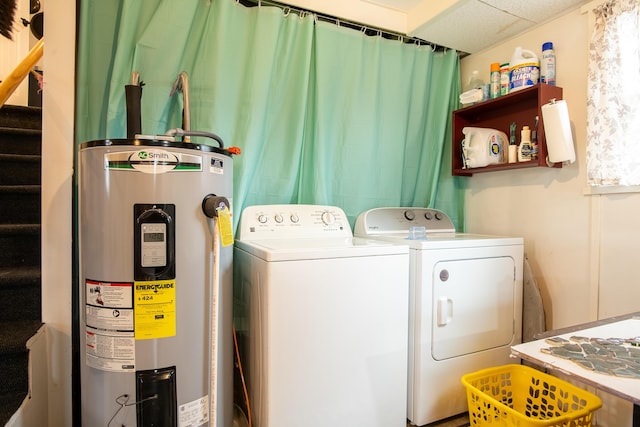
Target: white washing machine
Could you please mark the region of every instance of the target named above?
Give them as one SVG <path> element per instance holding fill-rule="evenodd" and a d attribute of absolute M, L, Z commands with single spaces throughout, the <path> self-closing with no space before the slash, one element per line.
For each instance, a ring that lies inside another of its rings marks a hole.
<path fill-rule="evenodd" d="M 241 353 L 246 375 L 254 427 L 375 427 L 405 427 L 407 396 L 408 272 L 409 261 L 408 246 L 371 240 L 354 238 L 345 213 L 338 207 L 307 205 L 268 205 L 247 207 L 242 213 L 234 253 L 235 307 L 236 327 L 244 348 Z"/>
<path fill-rule="evenodd" d="M 461 382 L 461 375 L 484 368 L 514 362 L 510 357 L 510 347 L 521 342 L 522 330 L 523 238 L 457 233 L 449 217 L 441 211 L 425 208 L 379 208 L 364 212 L 357 218 L 354 235 L 410 246 L 409 372 L 407 418 L 415 425 L 420 426 L 468 411 L 465 390 Z"/>

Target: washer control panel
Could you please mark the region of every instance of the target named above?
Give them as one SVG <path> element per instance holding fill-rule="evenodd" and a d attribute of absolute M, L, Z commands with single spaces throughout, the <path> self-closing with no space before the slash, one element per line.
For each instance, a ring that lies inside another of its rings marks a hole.
<path fill-rule="evenodd" d="M 420 228 L 427 233 L 441 232 L 448 233 L 455 233 L 455 227 L 449 217 L 443 212 L 439 210 L 429 208 L 413 207 L 387 207 L 372 209 L 362 213 L 356 220 L 355 231 L 355 235 L 362 237 L 372 235 L 406 233 L 411 229 Z"/>
<path fill-rule="evenodd" d="M 326 237 L 352 237 L 352 231 L 346 215 L 342 209 L 334 206 L 316 205 L 301 205 L 293 204 L 289 205 L 261 205 L 245 207 L 240 218 L 238 240 L 250 240 L 274 238 L 303 238 Z"/>

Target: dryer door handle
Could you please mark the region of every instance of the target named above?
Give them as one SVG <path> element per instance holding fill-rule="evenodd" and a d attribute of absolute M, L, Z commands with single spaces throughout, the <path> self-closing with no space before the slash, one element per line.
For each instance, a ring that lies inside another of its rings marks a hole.
<path fill-rule="evenodd" d="M 453 300 L 447 297 L 443 296 L 438 299 L 437 310 L 437 326 L 445 326 L 451 322 L 453 314 Z"/>

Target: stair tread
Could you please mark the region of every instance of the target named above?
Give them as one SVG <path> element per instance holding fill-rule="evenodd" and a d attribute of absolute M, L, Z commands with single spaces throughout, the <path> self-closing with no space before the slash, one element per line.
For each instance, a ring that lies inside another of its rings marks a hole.
<path fill-rule="evenodd" d="M 0 160 L 5 162 L 9 161 L 20 162 L 41 162 L 41 155 L 29 154 L 18 154 L 0 153 Z"/>
<path fill-rule="evenodd" d="M 41 129 L 29 128 L 18 127 L 8 126 L 0 126 L 0 133 L 7 133 L 25 135 L 31 135 L 38 136 L 42 134 Z"/>
<path fill-rule="evenodd" d="M 0 235 L 10 235 L 31 234 L 35 234 L 40 233 L 41 229 L 41 224 L 0 224 Z"/>
<path fill-rule="evenodd" d="M 41 268 L 38 266 L 23 266 L 19 267 L 0 267 L 0 284 L 4 282 L 30 283 L 30 282 L 41 279 Z"/>
<path fill-rule="evenodd" d="M 38 331 L 42 324 L 41 320 L 29 319 L 25 319 L 17 321 L 12 321 L 0 322 L 0 330 L 2 331 L 0 334 L 0 356 L 7 354 L 18 353 L 26 351 L 26 341 L 30 338 Z"/>
<path fill-rule="evenodd" d="M 34 106 L 28 106 L 12 104 L 4 104 L 0 110 L 0 111 L 10 113 L 12 112 L 17 113 L 21 112 L 34 114 L 38 115 L 42 115 L 42 107 Z"/>
<path fill-rule="evenodd" d="M 0 185 L 0 193 L 28 193 L 30 194 L 35 193 L 39 193 L 41 190 L 41 185 Z"/>
<path fill-rule="evenodd" d="M 41 129 L 42 117 L 42 107 L 11 105 L 4 104 L 0 109 L 0 124 L 9 127 L 17 127 L 37 129 Z"/>

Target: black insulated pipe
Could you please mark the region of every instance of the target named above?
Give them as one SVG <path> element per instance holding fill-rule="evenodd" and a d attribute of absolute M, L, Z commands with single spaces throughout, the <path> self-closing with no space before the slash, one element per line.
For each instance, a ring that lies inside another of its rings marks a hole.
<path fill-rule="evenodd" d="M 126 108 L 127 120 L 127 139 L 134 139 L 136 134 L 141 134 L 141 105 L 142 85 L 132 85 L 125 85 Z"/>

